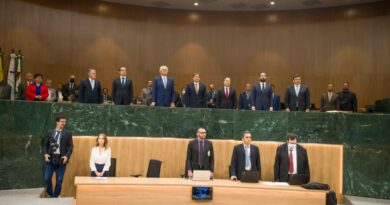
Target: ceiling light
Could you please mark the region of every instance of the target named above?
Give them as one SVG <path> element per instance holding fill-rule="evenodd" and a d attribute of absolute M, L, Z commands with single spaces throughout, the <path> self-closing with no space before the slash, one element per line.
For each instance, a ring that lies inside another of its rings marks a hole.
<path fill-rule="evenodd" d="M 276 2 L 272 1 L 271 0 L 270 5 L 275 5 L 275 3 Z"/>
<path fill-rule="evenodd" d="M 199 4 L 200 3 L 196 2 L 195 1 L 194 6 L 198 6 Z"/>

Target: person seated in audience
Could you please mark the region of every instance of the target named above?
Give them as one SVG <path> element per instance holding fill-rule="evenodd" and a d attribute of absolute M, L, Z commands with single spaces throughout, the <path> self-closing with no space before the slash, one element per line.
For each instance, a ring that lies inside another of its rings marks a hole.
<path fill-rule="evenodd" d="M 56 91 L 56 101 L 58 102 L 62 102 L 64 100 L 63 91 L 62 92 L 63 88 L 63 84 L 62 83 L 58 83 L 58 85 Z"/>
<path fill-rule="evenodd" d="M 107 136 L 105 134 L 101 133 L 102 134 L 99 134 L 96 140 L 96 146 L 92 148 L 91 152 L 90 161 L 91 176 L 96 177 L 106 177 L 110 176 L 109 169 L 109 168 L 111 164 L 111 149 L 107 146 L 108 142 Z"/>
<path fill-rule="evenodd" d="M 308 183 L 310 180 L 310 173 L 308 157 L 306 149 L 297 143 L 298 136 L 296 134 L 290 133 L 286 135 L 288 139 L 287 142 L 279 146 L 278 147 L 276 153 L 274 165 L 274 180 L 280 182 L 288 182 L 291 175 L 297 174 L 306 175 Z"/>
<path fill-rule="evenodd" d="M 48 98 L 46 100 L 49 102 L 55 102 L 57 100 L 56 97 L 56 91 L 53 87 L 52 89 L 52 81 L 51 79 L 47 79 L 46 81 L 46 85 L 48 89 L 48 94 L 49 92 Z"/>
<path fill-rule="evenodd" d="M 111 102 L 112 98 L 109 94 L 108 89 L 109 88 L 103 88 L 102 92 L 103 90 L 103 102 L 106 103 Z"/>
<path fill-rule="evenodd" d="M 43 79 L 43 75 L 38 73 L 39 74 L 35 74 L 34 77 L 35 82 L 29 85 L 26 90 L 26 95 L 27 101 L 46 101 L 47 98 L 49 94 L 48 92 L 48 88 L 42 83 Z"/>

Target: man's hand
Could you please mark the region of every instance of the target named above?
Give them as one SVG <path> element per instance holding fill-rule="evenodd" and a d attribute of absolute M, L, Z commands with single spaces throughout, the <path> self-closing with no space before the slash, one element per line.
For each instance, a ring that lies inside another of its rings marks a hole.
<path fill-rule="evenodd" d="M 191 178 L 193 177 L 193 174 L 191 170 L 188 170 L 188 177 Z"/>
<path fill-rule="evenodd" d="M 63 159 L 63 164 L 67 164 L 66 163 L 68 159 L 67 156 L 64 156 L 60 158 Z"/>
<path fill-rule="evenodd" d="M 44 156 L 45 162 L 50 162 L 50 158 L 49 160 L 50 156 L 49 154 L 45 154 Z"/>

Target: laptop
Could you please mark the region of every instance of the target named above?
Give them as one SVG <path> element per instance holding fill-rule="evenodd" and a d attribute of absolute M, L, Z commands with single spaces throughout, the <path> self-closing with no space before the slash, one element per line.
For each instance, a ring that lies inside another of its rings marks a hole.
<path fill-rule="evenodd" d="M 244 171 L 241 176 L 241 177 L 240 181 L 246 183 L 258 183 L 259 181 L 259 172 L 257 171 Z"/>
<path fill-rule="evenodd" d="M 308 179 L 307 175 L 299 174 L 294 174 L 289 176 L 289 181 L 287 182 L 291 185 L 300 185 L 308 183 Z"/>
<path fill-rule="evenodd" d="M 210 171 L 208 170 L 193 170 L 193 176 L 192 180 L 195 181 L 210 181 L 211 175 Z"/>

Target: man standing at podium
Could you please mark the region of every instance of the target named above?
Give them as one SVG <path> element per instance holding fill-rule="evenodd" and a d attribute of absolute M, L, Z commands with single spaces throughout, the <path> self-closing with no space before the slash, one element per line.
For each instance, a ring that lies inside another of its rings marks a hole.
<path fill-rule="evenodd" d="M 284 182 L 288 182 L 291 175 L 298 174 L 307 176 L 307 181 L 310 182 L 310 174 L 308 158 L 306 149 L 301 146 L 302 145 L 297 144 L 297 135 L 292 133 L 287 134 L 288 141 L 278 147 L 275 158 L 274 169 L 274 177 L 275 181 Z"/>
<path fill-rule="evenodd" d="M 259 179 L 261 179 L 261 168 L 260 155 L 259 148 L 256 146 L 251 144 L 252 136 L 250 132 L 246 130 L 243 134 L 242 139 L 243 143 L 239 144 L 234 147 L 232 156 L 230 170 L 231 168 L 231 180 L 234 180 L 241 179 L 241 176 L 244 171 L 258 171 L 259 173 Z"/>
<path fill-rule="evenodd" d="M 214 168 L 214 154 L 213 147 L 212 143 L 208 140 L 206 138 L 206 129 L 201 127 L 197 129 L 197 139 L 191 140 L 188 145 L 187 151 L 186 162 L 186 169 L 185 173 L 186 177 L 190 177 L 191 178 L 193 174 L 193 170 L 210 170 L 211 172 L 211 177 L 213 176 Z"/>

